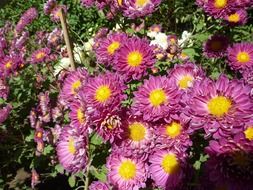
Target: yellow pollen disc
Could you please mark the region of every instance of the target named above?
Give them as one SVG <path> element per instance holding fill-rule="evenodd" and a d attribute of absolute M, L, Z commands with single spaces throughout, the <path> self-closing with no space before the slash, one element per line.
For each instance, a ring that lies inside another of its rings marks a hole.
<path fill-rule="evenodd" d="M 214 4 L 215 8 L 221 9 L 227 6 L 227 0 L 215 0 Z"/>
<path fill-rule="evenodd" d="M 215 41 L 211 42 L 211 49 L 214 51 L 220 51 L 222 48 L 222 42 L 220 41 Z"/>
<path fill-rule="evenodd" d="M 253 127 L 248 127 L 244 132 L 245 136 L 248 140 L 253 140 Z"/>
<path fill-rule="evenodd" d="M 125 180 L 128 180 L 133 179 L 136 175 L 136 167 L 135 163 L 129 160 L 125 160 L 127 161 L 123 161 L 120 165 L 118 171 L 119 175 Z"/>
<path fill-rule="evenodd" d="M 166 135 L 167 135 L 172 138 L 174 138 L 181 134 L 182 127 L 179 123 L 175 122 L 170 123 L 172 124 L 166 126 Z"/>
<path fill-rule="evenodd" d="M 178 81 L 178 85 L 180 89 L 185 89 L 189 87 L 194 79 L 191 75 L 186 75 L 184 76 Z"/>
<path fill-rule="evenodd" d="M 38 132 L 36 136 L 39 138 L 43 137 L 42 136 L 42 132 Z"/>
<path fill-rule="evenodd" d="M 179 168 L 180 167 L 178 162 L 177 159 L 176 155 L 172 154 L 166 154 L 163 158 L 161 165 L 163 169 L 166 173 L 172 175 L 170 174 L 174 174 L 178 172 Z"/>
<path fill-rule="evenodd" d="M 139 7 L 143 7 L 150 2 L 148 1 L 150 0 L 136 0 L 136 5 Z"/>
<path fill-rule="evenodd" d="M 240 152 L 236 152 L 233 156 L 233 163 L 238 166 L 244 167 L 248 165 L 249 165 L 249 159 L 246 153 Z"/>
<path fill-rule="evenodd" d="M 117 0 L 119 6 L 122 6 L 122 1 L 124 0 Z"/>
<path fill-rule="evenodd" d="M 45 53 L 43 52 L 39 52 L 41 53 L 36 54 L 36 58 L 39 59 L 43 58 L 44 56 L 45 58 Z"/>
<path fill-rule="evenodd" d="M 95 98 L 96 100 L 103 103 L 103 102 L 107 101 L 110 97 L 111 95 L 111 91 L 109 87 L 105 85 L 100 86 L 96 91 L 95 96 Z"/>
<path fill-rule="evenodd" d="M 237 55 L 237 61 L 241 63 L 245 63 L 250 61 L 250 55 L 246 52 L 239 52 Z"/>
<path fill-rule="evenodd" d="M 229 109 L 231 108 L 232 104 L 231 100 L 223 96 L 219 96 L 215 97 L 208 101 L 207 106 L 210 114 L 211 114 L 217 117 L 221 117 L 225 115 L 227 112 L 228 114 Z"/>
<path fill-rule="evenodd" d="M 111 125 L 108 125 L 107 128 L 112 129 L 110 130 L 114 129 L 115 126 Z"/>
<path fill-rule="evenodd" d="M 134 51 L 130 53 L 129 53 L 127 57 L 127 61 L 128 65 L 132 67 L 136 67 L 140 65 L 141 64 L 143 59 L 143 55 L 138 51 Z"/>
<path fill-rule="evenodd" d="M 166 99 L 166 95 L 164 91 L 161 89 L 157 89 L 152 91 L 151 92 L 149 96 L 149 100 L 152 105 L 156 107 L 161 105 L 161 104 L 165 103 Z"/>
<path fill-rule="evenodd" d="M 77 111 L 77 118 L 80 123 L 84 123 L 85 121 L 85 116 L 82 110 L 82 108 L 79 108 Z"/>
<path fill-rule="evenodd" d="M 240 15 L 238 13 L 234 13 L 234 14 L 229 15 L 228 20 L 230 22 L 236 23 L 240 21 Z"/>
<path fill-rule="evenodd" d="M 74 82 L 71 87 L 71 92 L 72 94 L 76 94 L 76 92 L 81 86 L 81 82 L 82 81 L 78 80 Z"/>
<path fill-rule="evenodd" d="M 129 131 L 130 135 L 129 135 L 131 140 L 139 142 L 140 141 L 144 139 L 145 138 L 146 130 L 146 129 L 142 123 L 134 122 L 136 123 L 134 123 L 130 125 L 129 126 Z"/>
<path fill-rule="evenodd" d="M 9 69 L 12 67 L 12 61 L 8 61 L 5 65 L 6 68 Z"/>
<path fill-rule="evenodd" d="M 113 55 L 118 48 L 119 48 L 120 44 L 119 42 L 115 41 L 113 42 L 107 47 L 107 51 L 109 55 Z"/>
<path fill-rule="evenodd" d="M 76 151 L 75 146 L 74 138 L 72 137 L 70 137 L 68 144 L 68 149 L 71 154 L 75 154 Z"/>

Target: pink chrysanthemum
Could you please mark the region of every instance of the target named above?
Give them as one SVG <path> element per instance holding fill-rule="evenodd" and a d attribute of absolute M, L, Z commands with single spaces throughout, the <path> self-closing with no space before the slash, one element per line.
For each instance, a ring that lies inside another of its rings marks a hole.
<path fill-rule="evenodd" d="M 60 20 L 60 10 L 62 10 L 65 15 L 67 11 L 67 6 L 65 5 L 58 5 L 56 6 L 55 6 L 50 14 L 50 16 L 51 20 L 55 22 L 59 22 Z"/>
<path fill-rule="evenodd" d="M 218 34 L 210 36 L 208 40 L 204 43 L 203 48 L 203 52 L 206 57 L 211 58 L 220 58 L 224 56 L 225 56 L 229 43 L 229 41 L 227 37 L 222 35 L 216 35 Z"/>
<path fill-rule="evenodd" d="M 86 82 L 88 75 L 88 71 L 87 73 L 86 69 L 80 68 L 82 69 L 78 69 L 75 71 L 70 72 L 64 82 L 60 96 L 61 101 L 65 102 L 65 103 L 73 101 L 77 96 L 80 90 Z"/>
<path fill-rule="evenodd" d="M 20 55 L 10 55 L 12 56 L 8 56 L 4 57 L 1 61 L 0 59 L 0 77 L 7 77 L 11 75 L 13 73 L 15 73 L 18 67 L 22 62 L 21 57 L 18 56 Z"/>
<path fill-rule="evenodd" d="M 141 119 L 135 118 L 128 118 L 126 122 L 124 127 L 126 127 L 125 131 L 123 135 L 125 139 L 122 139 L 118 142 L 116 142 L 114 148 L 113 146 L 113 151 L 125 156 L 128 157 L 132 156 L 138 158 L 146 159 L 149 155 L 149 154 L 154 147 L 155 146 L 154 139 L 155 138 L 154 133 L 154 129 L 146 122 Z"/>
<path fill-rule="evenodd" d="M 226 77 L 222 75 L 216 82 L 206 79 L 196 82 L 191 92 L 189 97 L 187 97 L 185 101 L 186 101 L 189 107 L 187 115 L 191 118 L 190 126 L 194 129 L 204 128 L 207 136 L 213 135 L 214 138 L 220 138 L 223 136 L 229 136 L 238 132 L 238 128 L 240 124 L 248 121 L 252 114 L 253 110 L 253 103 L 250 97 L 250 88 L 244 85 L 242 81 L 234 80 L 230 80 Z"/>
<path fill-rule="evenodd" d="M 47 42 L 48 46 L 53 47 L 57 47 L 57 45 L 59 45 L 63 40 L 63 33 L 61 29 L 59 28 L 55 28 L 48 36 Z"/>
<path fill-rule="evenodd" d="M 56 0 L 49 0 L 44 4 L 44 8 L 42 9 L 44 9 L 44 13 L 47 15 L 51 15 L 50 14 L 57 4 Z"/>
<path fill-rule="evenodd" d="M 124 84 L 119 75 L 107 72 L 108 73 L 102 74 L 101 74 L 93 78 L 89 78 L 89 79 L 83 89 L 84 94 L 83 92 L 85 102 L 86 102 L 88 107 L 90 107 L 95 110 L 101 111 L 104 109 L 108 109 L 118 107 L 121 103 L 121 101 L 125 99 L 125 95 L 123 93 L 126 88 Z"/>
<path fill-rule="evenodd" d="M 109 185 L 106 183 L 99 181 L 94 181 L 90 184 L 89 189 L 90 190 L 110 190 Z"/>
<path fill-rule="evenodd" d="M 200 80 L 202 80 L 205 76 L 205 74 L 203 70 L 196 65 L 192 63 L 189 62 L 182 65 L 176 64 L 173 69 L 168 72 L 168 76 L 170 77 L 171 82 L 177 86 L 180 89 L 185 91 L 192 87 L 195 81 Z"/>
<path fill-rule="evenodd" d="M 132 79 L 137 80 L 141 78 L 142 76 L 146 75 L 146 70 L 147 68 L 151 68 L 154 64 L 156 60 L 155 61 L 155 56 L 154 52 L 153 47 L 150 46 L 148 41 L 146 40 L 135 37 L 133 37 L 126 41 L 122 46 L 116 53 L 114 59 L 114 63 L 113 67 L 119 74 L 124 76 L 127 80 Z"/>
<path fill-rule="evenodd" d="M 228 63 L 234 70 L 243 70 L 251 68 L 253 65 L 253 43 L 243 42 L 241 43 L 236 43 L 232 45 L 234 46 L 229 47 L 227 51 Z"/>
<path fill-rule="evenodd" d="M 133 105 L 132 108 L 134 115 L 143 116 L 144 121 L 155 121 L 161 118 L 167 117 L 174 114 L 175 112 L 180 110 L 179 102 L 181 97 L 181 93 L 178 89 L 177 86 L 172 83 L 164 76 L 155 77 L 151 76 L 148 80 L 144 80 L 144 84 L 138 88 L 138 91 L 134 93 Z"/>
<path fill-rule="evenodd" d="M 70 110 L 69 116 L 71 121 L 71 125 L 76 128 L 78 128 L 82 131 L 86 131 L 88 126 L 87 127 L 88 121 L 88 116 L 86 112 L 87 112 L 86 107 L 83 102 L 77 99 L 70 103 L 70 107 L 69 105 L 71 112 Z"/>
<path fill-rule="evenodd" d="M 99 47 L 96 50 L 96 54 L 98 62 L 104 64 L 108 66 L 113 64 L 112 62 L 115 54 L 125 41 L 127 41 L 127 37 L 126 34 L 122 33 L 111 33 L 113 34 L 109 34 L 106 39 L 101 40 L 100 43 Z"/>
<path fill-rule="evenodd" d="M 150 163 L 149 170 L 151 177 L 154 181 L 156 185 L 157 186 L 164 189 L 176 189 L 176 188 L 182 181 L 184 177 L 183 167 L 184 163 L 184 158 L 183 154 L 173 150 L 157 150 L 154 154 L 150 155 L 149 160 Z"/>
<path fill-rule="evenodd" d="M 76 173 L 76 172 L 85 170 L 87 161 L 86 149 L 87 143 L 87 137 L 85 136 L 76 128 L 65 126 L 61 131 L 61 132 L 57 145 L 57 149 L 56 147 L 58 158 L 60 163 L 64 168 L 66 170 L 70 172 Z"/>
<path fill-rule="evenodd" d="M 2 98 L 6 100 L 9 95 L 9 87 L 6 82 L 5 80 L 0 78 L 0 98 Z"/>
<path fill-rule="evenodd" d="M 106 168 L 107 166 L 108 173 L 107 175 L 109 183 L 110 183 L 116 188 L 122 190 L 135 190 L 146 187 L 145 181 L 146 183 L 148 169 L 147 164 L 141 160 L 134 158 L 129 158 L 122 156 L 119 154 L 111 154 L 107 159 Z"/>
<path fill-rule="evenodd" d="M 44 62 L 46 62 L 48 58 L 51 51 L 49 48 L 41 48 L 43 49 L 39 49 L 33 52 L 31 56 L 30 61 L 32 64 L 36 64 Z"/>
<path fill-rule="evenodd" d="M 242 25 L 246 24 L 247 20 L 247 11 L 245 9 L 241 9 L 236 11 L 235 11 L 227 15 L 226 14 L 225 20 L 231 25 Z"/>
<path fill-rule="evenodd" d="M 137 17 L 142 17 L 150 14 L 154 12 L 161 2 L 161 0 L 127 0 L 123 1 L 121 0 L 119 4 L 122 4 L 123 14 L 123 15 L 132 19 L 139 18 Z"/>
<path fill-rule="evenodd" d="M 8 105 L 2 108 L 0 108 L 0 124 L 4 122 L 8 117 L 12 109 L 12 107 L 9 103 Z"/>

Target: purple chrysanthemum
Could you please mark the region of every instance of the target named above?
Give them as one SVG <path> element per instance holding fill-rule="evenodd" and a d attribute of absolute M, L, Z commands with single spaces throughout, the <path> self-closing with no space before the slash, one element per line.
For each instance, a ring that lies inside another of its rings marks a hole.
<path fill-rule="evenodd" d="M 6 100 L 9 94 L 9 87 L 6 82 L 5 80 L 0 78 L 0 98 L 2 98 Z"/>
<path fill-rule="evenodd" d="M 253 87 L 253 68 L 245 70 L 244 70 L 242 74 L 243 75 L 243 79 L 247 85 L 249 85 L 252 89 Z M 251 94 L 253 95 L 253 91 Z"/>
<path fill-rule="evenodd" d="M 61 132 L 58 143 L 57 144 L 57 149 L 56 147 L 58 158 L 60 163 L 63 167 L 66 170 L 70 172 L 76 173 L 76 172 L 85 170 L 87 161 L 86 149 L 87 143 L 87 137 L 85 136 L 76 128 L 65 126 L 61 131 Z"/>
<path fill-rule="evenodd" d="M 223 57 L 226 53 L 229 43 L 229 41 L 227 37 L 222 35 L 216 35 L 218 34 L 210 36 L 208 40 L 204 43 L 203 48 L 203 52 L 206 57 L 211 58 L 219 58 Z"/>
<path fill-rule="evenodd" d="M 94 181 L 90 184 L 89 189 L 90 190 L 110 190 L 109 185 L 106 183 L 99 181 Z"/>
<path fill-rule="evenodd" d="M 151 177 L 154 181 L 156 185 L 157 186 L 164 189 L 175 189 L 182 181 L 184 177 L 184 171 L 183 173 L 184 163 L 184 154 L 174 150 L 157 150 L 154 154 L 150 155 L 149 160 L 150 163 L 149 170 Z"/>
<path fill-rule="evenodd" d="M 70 72 L 64 82 L 61 93 L 60 94 L 60 100 L 66 103 L 69 102 L 73 101 L 77 96 L 80 90 L 85 84 L 88 76 L 88 71 L 87 73 L 86 69 L 81 68 L 74 71 Z"/>
<path fill-rule="evenodd" d="M 106 39 L 101 40 L 100 43 L 99 47 L 96 50 L 96 55 L 98 62 L 106 65 L 110 65 L 114 64 L 112 63 L 114 56 L 116 52 L 122 45 L 126 40 L 127 42 L 127 35 L 124 33 L 111 33 L 113 34 L 109 34 Z"/>
<path fill-rule="evenodd" d="M 60 20 L 60 10 L 62 10 L 65 15 L 67 12 L 67 6 L 65 5 L 58 5 L 56 6 L 55 6 L 50 14 L 50 16 L 51 20 L 55 22 L 59 22 Z"/>
<path fill-rule="evenodd" d="M 141 78 L 142 76 L 146 75 L 146 70 L 147 68 L 151 68 L 154 64 L 156 60 L 155 61 L 155 56 L 153 47 L 149 45 L 149 43 L 147 40 L 138 38 L 139 37 L 132 37 L 122 45 L 122 47 L 117 51 L 115 55 L 113 68 L 121 75 L 122 75 L 128 80 L 132 78 L 132 79 L 137 80 Z"/>
<path fill-rule="evenodd" d="M 247 20 L 247 11 L 245 9 L 241 9 L 236 11 L 235 11 L 227 15 L 226 14 L 225 20 L 231 25 L 242 25 L 246 24 Z"/>
<path fill-rule="evenodd" d="M 104 74 L 101 74 L 93 78 L 89 78 L 86 84 L 83 89 L 84 94 L 83 92 L 85 102 L 87 103 L 87 107 L 91 107 L 93 109 L 98 111 L 102 111 L 104 109 L 109 109 L 117 107 L 121 104 L 121 101 L 125 99 L 125 95 L 123 93 L 126 88 L 124 84 L 119 75 L 108 72 Z"/>
<path fill-rule="evenodd" d="M 155 146 L 154 139 L 155 138 L 154 133 L 154 129 L 146 122 L 141 119 L 135 118 L 128 118 L 126 122 L 123 127 L 127 127 L 126 128 L 123 135 L 121 136 L 125 137 L 118 142 L 116 142 L 114 148 L 113 146 L 113 151 L 118 153 L 127 157 L 134 156 L 132 157 L 146 159 L 149 155 L 149 154 L 154 147 Z"/>
<path fill-rule="evenodd" d="M 168 75 L 172 83 L 176 85 L 179 89 L 184 90 L 184 91 L 192 87 L 195 81 L 200 80 L 202 80 L 205 76 L 205 74 L 203 70 L 196 65 L 192 63 L 189 62 L 182 65 L 180 64 L 175 65 L 173 69 L 168 72 Z"/>
<path fill-rule="evenodd" d="M 63 38 L 63 33 L 61 29 L 59 28 L 55 28 L 48 36 L 47 42 L 48 46 L 53 47 L 57 47 L 57 45 L 58 45 L 62 42 Z"/>
<path fill-rule="evenodd" d="M 138 91 L 134 92 L 134 96 L 132 109 L 135 116 L 136 115 L 143 116 L 143 119 L 147 121 L 155 121 L 161 118 L 167 117 L 174 114 L 175 112 L 180 110 L 179 102 L 181 97 L 181 93 L 177 87 L 177 86 L 170 82 L 168 78 L 164 76 L 160 76 L 156 77 L 151 76 L 148 80 L 144 80 L 144 84 L 138 88 Z"/>
<path fill-rule="evenodd" d="M 20 49 L 24 48 L 24 45 L 25 47 L 27 41 L 29 37 L 29 32 L 27 31 L 23 31 L 19 38 L 18 38 L 12 41 L 15 42 L 11 45 L 15 47 L 15 49 Z"/>
<path fill-rule="evenodd" d="M 237 70 L 243 70 L 251 68 L 253 65 L 253 43 L 245 42 L 241 42 L 243 43 L 236 43 L 232 45 L 234 46 L 229 47 L 227 51 L 228 63 L 231 67 L 232 69 Z"/>
<path fill-rule="evenodd" d="M 47 15 L 50 15 L 52 11 L 57 4 L 56 0 L 49 0 L 44 4 L 44 8 L 42 9 L 44 9 L 44 13 Z"/>
<path fill-rule="evenodd" d="M 81 0 L 81 5 L 87 8 L 89 8 L 94 5 L 95 1 L 96 0 Z"/>
<path fill-rule="evenodd" d="M 0 58 L 0 77 L 7 77 L 9 76 L 17 70 L 18 66 L 20 66 L 23 60 L 22 59 L 20 56 L 21 55 L 9 55 L 11 56 L 7 56 L 2 59 L 2 61 Z"/>
<path fill-rule="evenodd" d="M 122 156 L 119 154 L 111 154 L 107 159 L 107 161 L 106 166 L 108 171 L 107 178 L 108 176 L 108 181 L 116 188 L 122 190 L 135 190 L 146 187 L 145 181 L 146 183 L 148 169 L 147 165 L 144 161 L 134 158 L 129 158 Z"/>
<path fill-rule="evenodd" d="M 27 25 L 29 25 L 32 21 L 38 17 L 38 13 L 37 9 L 36 9 L 32 7 L 33 8 L 29 8 L 21 17 L 19 21 L 16 26 L 16 31 L 19 33 L 21 33 Z"/>
<path fill-rule="evenodd" d="M 126 1 L 122 1 L 122 3 L 123 15 L 132 19 L 139 18 L 137 17 L 142 17 L 150 14 L 154 12 L 161 2 L 161 0 L 124 0 Z"/>
<path fill-rule="evenodd" d="M 8 105 L 2 108 L 0 108 L 0 124 L 4 122 L 8 117 L 12 109 L 12 107 L 9 103 Z"/>
<path fill-rule="evenodd" d="M 216 82 L 209 79 L 205 79 L 201 81 L 197 81 L 194 86 L 189 96 L 186 100 L 186 102 L 188 105 L 188 115 L 191 119 L 190 125 L 193 130 L 195 129 L 204 128 L 207 136 L 213 135 L 214 138 L 220 138 L 223 136 L 228 136 L 234 134 L 238 132 L 238 128 L 240 124 L 248 121 L 252 114 L 253 103 L 250 97 L 250 88 L 244 85 L 242 81 L 234 80 L 230 80 L 222 74 Z"/>
<path fill-rule="evenodd" d="M 43 128 L 39 127 L 35 129 L 34 140 L 36 142 L 43 142 L 45 131 L 44 132 Z"/>
<path fill-rule="evenodd" d="M 43 49 L 39 49 L 33 52 L 31 56 L 30 61 L 32 64 L 36 64 L 44 62 L 46 62 L 48 57 L 49 57 L 49 55 L 51 51 L 49 48 L 41 48 Z"/>

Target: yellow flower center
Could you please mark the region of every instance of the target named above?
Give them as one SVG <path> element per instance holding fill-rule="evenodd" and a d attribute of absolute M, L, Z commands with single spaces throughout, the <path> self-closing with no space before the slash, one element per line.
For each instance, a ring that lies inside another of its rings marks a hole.
<path fill-rule="evenodd" d="M 134 122 L 136 123 L 134 123 L 130 125 L 129 126 L 129 131 L 130 135 L 129 135 L 131 140 L 139 142 L 140 141 L 144 139 L 146 134 L 146 129 L 142 123 Z"/>
<path fill-rule="evenodd" d="M 96 90 L 95 97 L 96 100 L 103 103 L 103 102 L 107 101 L 110 97 L 111 96 L 111 92 L 110 88 L 106 85 L 103 85 L 101 86 Z"/>
<path fill-rule="evenodd" d="M 186 75 L 184 76 L 178 81 L 178 85 L 180 89 L 185 89 L 189 87 L 194 79 L 191 75 Z"/>
<path fill-rule="evenodd" d="M 122 5 L 123 0 L 117 0 L 117 1 L 119 5 L 119 6 L 123 6 Z"/>
<path fill-rule="evenodd" d="M 136 167 L 135 163 L 134 163 L 130 160 L 125 160 L 127 161 L 123 161 L 120 165 L 118 171 L 119 175 L 125 180 L 128 180 L 133 179 L 136 175 Z"/>
<path fill-rule="evenodd" d="M 219 96 L 215 97 L 208 101 L 207 105 L 209 112 L 213 115 L 217 117 L 220 117 L 226 114 L 226 112 L 227 114 L 230 108 L 231 108 L 232 104 L 231 100 L 223 96 Z"/>
<path fill-rule="evenodd" d="M 221 9 L 227 6 L 227 0 L 215 0 L 214 4 L 215 8 Z"/>
<path fill-rule="evenodd" d="M 74 82 L 71 87 L 71 92 L 72 94 L 76 94 L 76 92 L 81 86 L 81 82 L 82 81 L 78 80 Z"/>
<path fill-rule="evenodd" d="M 172 138 L 174 138 L 181 134 L 182 127 L 179 123 L 175 122 L 172 122 L 172 123 L 166 126 L 166 135 Z"/>
<path fill-rule="evenodd" d="M 39 59 L 44 58 L 46 54 L 44 52 L 40 52 L 36 54 L 36 58 Z"/>
<path fill-rule="evenodd" d="M 222 42 L 220 41 L 212 41 L 211 44 L 211 49 L 214 51 L 220 51 L 222 48 Z"/>
<path fill-rule="evenodd" d="M 41 138 L 42 136 L 42 132 L 38 132 L 36 136 L 38 137 L 36 138 Z"/>
<path fill-rule="evenodd" d="M 71 154 L 75 154 L 76 151 L 75 146 L 74 138 L 72 137 L 70 137 L 68 144 L 68 149 Z"/>
<path fill-rule="evenodd" d="M 139 7 L 143 7 L 150 2 L 148 1 L 150 0 L 136 0 L 136 5 Z"/>
<path fill-rule="evenodd" d="M 85 122 L 85 116 L 82 110 L 82 108 L 79 108 L 77 111 L 77 118 L 78 120 L 81 124 Z"/>
<path fill-rule="evenodd" d="M 109 55 L 113 55 L 118 48 L 119 48 L 120 44 L 119 42 L 115 41 L 113 42 L 107 47 L 107 51 Z"/>
<path fill-rule="evenodd" d="M 245 63 L 250 61 L 250 57 L 249 53 L 245 52 L 239 52 L 237 55 L 237 61 L 241 63 Z"/>
<path fill-rule="evenodd" d="M 9 69 L 12 67 L 12 61 L 8 61 L 5 65 L 6 68 Z"/>
<path fill-rule="evenodd" d="M 253 126 L 252 126 L 250 127 L 249 127 L 244 131 L 245 137 L 249 140 L 253 140 Z"/>
<path fill-rule="evenodd" d="M 163 158 L 161 165 L 163 169 L 166 173 L 171 175 L 177 173 L 179 171 L 179 167 L 180 167 L 178 162 L 177 159 L 176 155 L 169 153 L 171 154 L 166 154 Z"/>
<path fill-rule="evenodd" d="M 234 14 L 229 15 L 228 20 L 230 22 L 236 23 L 240 21 L 240 15 L 238 13 L 234 13 Z"/>
<path fill-rule="evenodd" d="M 158 89 L 151 91 L 151 92 L 149 96 L 149 100 L 152 105 L 156 107 L 161 105 L 161 104 L 165 103 L 166 99 L 166 95 L 164 91 L 165 90 L 159 89 Z"/>
<path fill-rule="evenodd" d="M 134 51 L 130 53 L 129 53 L 127 57 L 128 66 L 129 64 L 131 67 L 135 67 L 139 66 L 142 62 L 143 58 L 143 55 L 138 51 Z"/>

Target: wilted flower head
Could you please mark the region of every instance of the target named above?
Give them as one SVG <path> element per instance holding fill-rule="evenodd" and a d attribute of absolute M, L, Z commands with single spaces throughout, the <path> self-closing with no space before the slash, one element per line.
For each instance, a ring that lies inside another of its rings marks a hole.
<path fill-rule="evenodd" d="M 57 4 L 56 0 L 48 0 L 44 5 L 44 12 L 46 15 L 50 15 L 52 11 Z"/>

